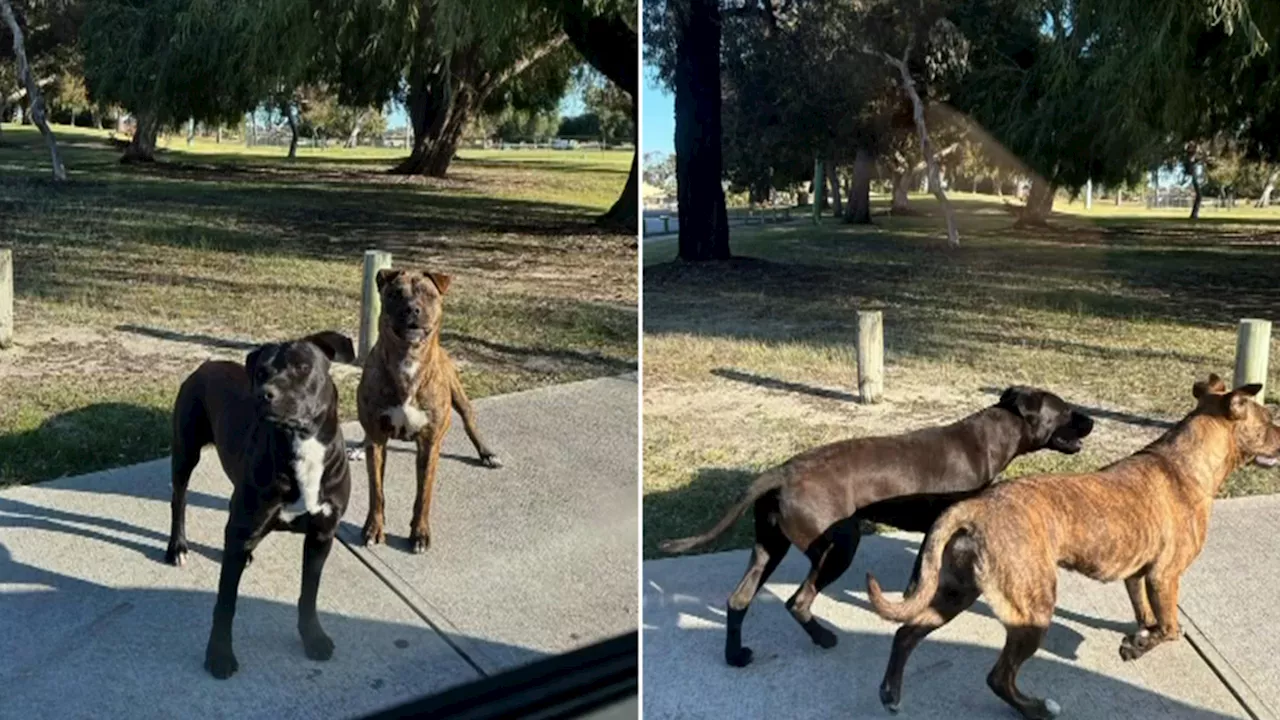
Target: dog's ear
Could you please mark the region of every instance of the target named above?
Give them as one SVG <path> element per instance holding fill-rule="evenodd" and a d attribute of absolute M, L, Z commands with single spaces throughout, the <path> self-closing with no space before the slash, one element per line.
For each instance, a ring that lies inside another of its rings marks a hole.
<path fill-rule="evenodd" d="M 441 295 L 445 294 L 451 283 L 451 276 L 445 273 L 427 271 L 423 274 L 432 281 L 436 286 Z"/>
<path fill-rule="evenodd" d="M 1019 386 L 1014 386 L 1005 390 L 1000 399 L 998 405 L 1020 416 L 1038 430 L 1040 423 L 1040 417 L 1043 401 L 1041 393 Z"/>
<path fill-rule="evenodd" d="M 381 292 L 386 285 L 398 278 L 403 271 L 398 269 L 380 269 L 377 273 L 375 278 L 378 291 Z"/>
<path fill-rule="evenodd" d="M 1262 389 L 1262 384 L 1247 384 L 1229 393 L 1227 406 L 1229 417 L 1233 420 L 1241 420 L 1248 416 L 1249 403 L 1255 402 L 1254 398 Z"/>
<path fill-rule="evenodd" d="M 252 380 L 256 373 L 257 367 L 265 351 L 269 346 L 263 345 L 250 352 L 246 357 L 244 365 L 250 379 Z"/>
<path fill-rule="evenodd" d="M 344 363 L 352 363 L 355 359 L 355 352 L 352 340 L 343 334 L 333 331 L 324 331 L 305 337 L 303 341 L 311 343 L 317 347 L 332 361 Z"/>
<path fill-rule="evenodd" d="M 1228 389 L 1222 378 L 1216 374 L 1210 374 L 1207 380 L 1196 382 L 1193 387 L 1193 397 L 1199 399 L 1208 394 L 1225 394 Z"/>

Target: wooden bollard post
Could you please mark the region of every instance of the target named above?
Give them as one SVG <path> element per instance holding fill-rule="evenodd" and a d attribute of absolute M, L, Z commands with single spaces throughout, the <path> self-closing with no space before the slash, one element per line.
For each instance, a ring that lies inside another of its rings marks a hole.
<path fill-rule="evenodd" d="M 883 324 L 881 311 L 857 311 L 856 353 L 859 395 L 859 403 L 875 403 L 881 400 L 884 388 L 883 379 L 884 370 L 883 363 Z"/>
<path fill-rule="evenodd" d="M 667 235 L 670 231 L 669 226 L 670 217 L 664 214 L 661 218 L 663 225 L 663 233 Z"/>
<path fill-rule="evenodd" d="M 360 329 L 359 336 L 358 359 L 362 364 L 378 339 L 378 322 L 381 309 L 381 301 L 376 282 L 376 277 L 379 270 L 392 267 L 392 258 L 390 253 L 376 250 L 367 250 L 364 255 Z"/>
<path fill-rule="evenodd" d="M 1239 387 L 1246 384 L 1258 383 L 1263 385 L 1263 389 L 1257 396 L 1258 402 L 1264 402 L 1269 359 L 1269 349 L 1272 323 L 1268 320 L 1256 319 L 1242 319 L 1239 324 L 1233 387 Z"/>
<path fill-rule="evenodd" d="M 11 249 L 0 249 L 0 350 L 12 346 L 14 333 L 14 319 L 13 310 L 14 290 L 13 253 Z"/>

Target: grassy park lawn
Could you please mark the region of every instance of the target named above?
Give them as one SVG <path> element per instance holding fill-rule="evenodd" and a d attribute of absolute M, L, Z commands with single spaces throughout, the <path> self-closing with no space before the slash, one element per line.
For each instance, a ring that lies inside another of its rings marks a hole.
<path fill-rule="evenodd" d="M 463 151 L 446 179 L 392 176 L 384 172 L 402 153 L 391 149 L 302 150 L 296 162 L 284 159 L 282 149 L 200 141 L 190 148 L 177 136 L 153 167 L 121 167 L 105 133 L 55 126 L 72 180 L 64 188 L 51 185 L 44 146 L 34 129 L 5 125 L 0 143 L 0 245 L 15 250 L 16 347 L 0 353 L 0 485 L 30 482 L 164 456 L 169 448 L 169 410 L 180 380 L 207 357 L 241 360 L 253 345 L 332 327 L 357 337 L 362 254 L 369 247 L 391 251 L 396 265 L 439 269 L 455 276 L 446 303 L 444 344 L 458 362 L 472 398 L 628 371 L 636 362 L 636 250 L 634 236 L 598 230 L 591 221 L 618 198 L 631 163 L 630 152 L 570 151 Z M 336 369 L 346 419 L 353 419 L 357 368 Z"/>
<path fill-rule="evenodd" d="M 853 436 L 890 433 L 951 421 L 994 402 L 1002 388 L 1019 382 L 1044 387 L 1090 409 L 1099 422 L 1083 453 L 1071 457 L 1043 452 L 1014 462 L 1007 477 L 1036 471 L 1093 469 L 1140 448 L 1192 407 L 1191 384 L 1211 372 L 1232 377 L 1236 324 L 1241 317 L 1280 318 L 1280 210 L 1205 209 L 1204 220 L 1187 222 L 1184 210 L 1152 211 L 1137 207 L 1062 205 L 1047 230 L 1012 230 L 1013 219 L 995 199 L 956 195 L 963 247 L 948 252 L 937 205 L 922 196 L 911 199 L 925 217 L 876 217 L 875 227 L 844 226 L 831 219 L 816 227 L 806 221 L 732 229 L 733 261 L 702 266 L 675 263 L 675 236 L 644 244 L 644 517 L 646 557 L 655 557 L 658 540 L 692 533 L 712 524 L 756 473 L 814 445 Z M 853 344 L 857 309 L 883 309 L 886 347 L 886 402 L 872 406 L 858 405 Z M 1224 495 L 1280 492 L 1280 474 L 1250 467 L 1230 477 Z M 751 521 L 745 519 L 709 550 L 749 546 Z M 1268 402 L 1280 402 L 1280 341 L 1273 337 Z"/>

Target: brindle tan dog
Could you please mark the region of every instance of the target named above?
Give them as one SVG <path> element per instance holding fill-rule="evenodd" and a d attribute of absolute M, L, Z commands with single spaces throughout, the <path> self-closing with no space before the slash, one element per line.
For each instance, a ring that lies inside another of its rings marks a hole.
<path fill-rule="evenodd" d="M 367 545 L 385 542 L 383 483 L 387 439 L 414 440 L 417 446 L 417 491 L 409 537 L 412 552 L 423 553 L 431 542 L 429 515 L 441 444 L 451 424 L 451 410 L 456 409 L 484 465 L 495 468 L 502 466 L 497 456 L 488 448 L 477 431 L 474 413 L 450 358 L 439 343 L 443 311 L 443 296 L 450 285 L 451 276 L 436 272 L 400 270 L 380 270 L 375 280 L 382 300 L 378 339 L 365 363 L 357 395 L 359 421 L 364 429 L 370 500 L 362 537 Z"/>
<path fill-rule="evenodd" d="M 889 711 L 899 709 L 904 666 L 913 647 L 984 595 L 1007 632 L 1006 646 L 986 681 L 993 691 L 1027 718 L 1043 719 L 1055 717 L 1061 708 L 1054 700 L 1025 696 L 1015 684 L 1019 667 L 1035 653 L 1050 623 L 1056 602 L 1057 566 L 1103 581 L 1124 580 L 1139 625 L 1137 632 L 1122 639 L 1119 653 L 1124 660 L 1135 660 L 1159 644 L 1180 638 L 1177 606 L 1180 577 L 1203 548 L 1213 499 L 1226 477 L 1250 460 L 1271 467 L 1280 453 L 1280 429 L 1273 425 L 1269 411 L 1253 400 L 1261 386 L 1248 385 L 1230 392 L 1216 374 L 1192 388 L 1198 406 L 1172 429 L 1140 451 L 1094 473 L 1075 475 L 1042 475 L 999 484 L 981 496 L 959 503 L 942 515 L 927 537 L 918 590 L 897 604 L 886 599 L 876 579 L 868 574 L 869 597 L 878 615 L 904 624 L 896 633 L 880 696 Z"/>

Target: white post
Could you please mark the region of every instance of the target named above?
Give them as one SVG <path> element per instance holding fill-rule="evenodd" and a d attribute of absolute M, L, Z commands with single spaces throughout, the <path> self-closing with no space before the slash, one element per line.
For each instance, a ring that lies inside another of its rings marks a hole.
<path fill-rule="evenodd" d="M 1268 320 L 1256 319 L 1242 319 L 1239 324 L 1233 387 L 1254 383 L 1263 384 L 1263 389 L 1257 396 L 1258 402 L 1263 402 L 1265 397 L 1269 358 L 1271 327 L 1272 323 Z"/>
<path fill-rule="evenodd" d="M 1090 210 L 1092 207 L 1092 194 L 1093 196 L 1092 180 L 1088 179 L 1086 185 L 1086 191 L 1085 206 L 1086 210 Z"/>
<path fill-rule="evenodd" d="M 856 353 L 859 393 L 859 402 L 866 404 L 879 402 L 883 394 L 883 352 L 884 348 L 882 315 L 881 311 L 857 311 Z"/>
<path fill-rule="evenodd" d="M 13 303 L 14 294 L 13 289 L 13 251 L 9 249 L 0 249 L 0 349 L 8 348 L 13 344 L 14 326 Z"/>
<path fill-rule="evenodd" d="M 378 337 L 378 323 L 381 310 L 381 300 L 376 281 L 376 277 L 379 270 L 391 267 L 392 262 L 391 253 L 375 250 L 367 250 L 364 255 L 361 313 L 358 354 L 358 361 L 363 364 Z"/>

